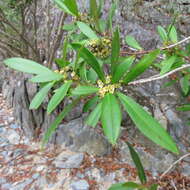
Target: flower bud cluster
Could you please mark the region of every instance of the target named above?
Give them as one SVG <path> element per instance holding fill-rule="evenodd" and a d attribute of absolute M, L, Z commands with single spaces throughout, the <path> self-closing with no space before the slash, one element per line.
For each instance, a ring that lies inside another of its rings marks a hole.
<path fill-rule="evenodd" d="M 107 76 L 106 79 L 105 83 L 104 83 L 100 80 L 97 81 L 97 84 L 99 88 L 100 88 L 98 93 L 101 98 L 102 98 L 107 94 L 105 93 L 109 93 L 113 94 L 114 93 L 116 88 L 120 88 L 120 84 L 110 84 L 111 82 L 111 76 Z"/>
<path fill-rule="evenodd" d="M 63 79 L 66 80 L 71 80 L 78 81 L 79 79 L 78 75 L 73 71 L 72 67 L 67 66 L 65 67 L 60 70 L 55 70 L 54 72 L 58 73 L 62 75 L 63 75 Z"/>
<path fill-rule="evenodd" d="M 111 40 L 108 38 L 102 38 L 98 39 L 90 40 L 87 45 L 87 49 L 88 47 L 90 51 L 96 56 L 103 59 L 108 57 L 111 53 Z"/>

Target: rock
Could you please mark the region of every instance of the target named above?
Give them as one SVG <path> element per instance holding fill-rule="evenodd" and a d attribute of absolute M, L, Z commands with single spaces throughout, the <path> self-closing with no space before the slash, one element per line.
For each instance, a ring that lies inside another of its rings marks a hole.
<path fill-rule="evenodd" d="M 63 125 L 60 125 L 55 135 L 55 143 L 60 145 L 64 145 L 65 146 L 73 151 L 82 152 L 87 152 L 87 153 L 96 155 L 101 156 L 107 154 L 111 151 L 111 146 L 108 142 L 103 135 L 99 134 L 95 129 L 85 125 L 83 121 L 83 118 L 79 118 L 74 120 L 73 120 Z"/>
<path fill-rule="evenodd" d="M 62 153 L 58 155 L 58 156 L 53 163 L 54 163 L 57 168 L 68 169 L 75 168 L 79 168 L 81 164 L 82 163 L 84 158 L 84 154 L 82 153 L 65 152 L 62 152 Z"/>
<path fill-rule="evenodd" d="M 79 181 L 73 182 L 71 185 L 72 190 L 89 190 L 89 185 L 85 180 L 81 180 Z"/>
<path fill-rule="evenodd" d="M 20 138 L 19 134 L 14 130 L 8 130 L 6 134 L 6 138 L 8 139 L 11 144 L 19 144 Z"/>

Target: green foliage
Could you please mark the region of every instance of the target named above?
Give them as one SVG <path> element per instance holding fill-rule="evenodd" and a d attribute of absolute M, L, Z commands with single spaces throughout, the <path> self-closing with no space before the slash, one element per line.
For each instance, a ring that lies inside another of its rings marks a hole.
<path fill-rule="evenodd" d="M 43 144 L 47 143 L 50 137 L 64 118 L 81 99 L 87 101 L 83 108 L 83 112 L 90 112 L 86 120 L 87 124 L 94 127 L 100 122 L 104 133 L 111 144 L 115 145 L 120 134 L 121 120 L 122 122 L 121 105 L 127 112 L 139 130 L 152 141 L 166 149 L 174 153 L 178 153 L 178 150 L 173 140 L 161 125 L 137 103 L 131 98 L 123 93 L 123 87 L 127 87 L 143 73 L 148 69 L 155 65 L 161 75 L 165 74 L 174 69 L 179 67 L 185 63 L 183 56 L 188 56 L 189 48 L 183 49 L 176 47 L 171 49 L 163 48 L 152 50 L 145 52 L 133 36 L 126 36 L 125 40 L 128 45 L 136 50 L 133 56 L 127 56 L 122 54 L 122 40 L 119 33 L 119 27 L 113 28 L 112 22 L 117 6 L 116 0 L 112 5 L 109 12 L 107 18 L 101 18 L 101 13 L 103 4 L 103 0 L 89 0 L 90 9 L 88 13 L 80 12 L 76 0 L 53 0 L 64 12 L 73 17 L 72 22 L 64 25 L 63 29 L 68 34 L 64 41 L 63 48 L 63 56 L 55 60 L 58 70 L 54 71 L 31 60 L 20 58 L 11 58 L 4 61 L 5 65 L 16 70 L 32 74 L 31 82 L 40 83 L 42 87 L 31 102 L 30 109 L 37 109 L 50 91 L 53 95 L 48 104 L 47 111 L 48 114 L 52 113 L 66 98 L 71 98 L 73 102 L 65 107 L 46 132 L 43 139 Z M 177 32 L 174 26 L 170 25 L 167 30 L 160 26 L 158 27 L 158 31 L 164 46 L 176 43 L 178 39 Z M 129 146 L 130 150 L 137 167 L 142 184 L 146 183 L 146 178 L 143 172 L 143 168 L 135 151 Z M 189 72 L 183 73 L 181 82 L 184 95 L 188 95 L 189 91 Z M 133 185 L 142 190 L 142 186 L 137 185 L 132 182 L 118 185 L 122 188 L 134 189 Z M 161 62 L 157 59 L 160 55 L 165 58 Z"/>

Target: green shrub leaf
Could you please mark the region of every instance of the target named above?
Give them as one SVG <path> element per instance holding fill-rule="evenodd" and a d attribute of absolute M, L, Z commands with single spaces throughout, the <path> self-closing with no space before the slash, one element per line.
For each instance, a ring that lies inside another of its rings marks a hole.
<path fill-rule="evenodd" d="M 112 75 L 114 71 L 118 61 L 120 52 L 120 40 L 119 29 L 117 26 L 116 32 L 115 30 L 112 42 L 112 46 L 111 57 L 111 69 Z"/>
<path fill-rule="evenodd" d="M 118 93 L 119 98 L 121 101 L 124 107 L 124 108 L 131 118 L 141 132 L 150 139 L 157 144 L 170 151 L 174 153 L 179 153 L 176 145 L 173 140 L 163 127 L 159 124 L 157 120 L 156 120 L 148 113 L 138 104 L 131 98 L 121 93 Z"/>
<path fill-rule="evenodd" d="M 46 84 L 44 87 L 40 89 L 40 90 L 35 96 L 31 102 L 30 105 L 29 109 L 38 109 L 42 102 L 43 102 L 49 91 L 53 86 L 54 84 L 54 82 L 53 82 Z"/>
<path fill-rule="evenodd" d="M 99 97 L 98 96 L 94 96 L 93 98 L 87 101 L 83 107 L 83 112 L 87 112 L 94 107 L 95 103 L 96 105 L 99 99 Z"/>
<path fill-rule="evenodd" d="M 88 116 L 85 122 L 87 125 L 94 127 L 96 126 L 100 118 L 101 114 L 102 102 L 100 102 L 95 108 Z"/>
<path fill-rule="evenodd" d="M 68 113 L 72 110 L 72 108 L 76 106 L 80 99 L 80 97 L 76 99 L 72 102 L 73 103 L 67 105 L 63 110 L 56 118 L 47 130 L 44 135 L 42 141 L 42 149 L 46 143 L 47 143 L 49 139 L 56 129 L 57 127 Z"/>
<path fill-rule="evenodd" d="M 135 165 L 137 169 L 139 178 L 142 184 L 145 184 L 147 181 L 143 166 L 142 165 L 141 161 L 137 153 L 131 145 L 131 144 L 127 142 L 127 144 L 129 148 L 130 153 L 134 163 L 135 163 Z"/>
<path fill-rule="evenodd" d="M 148 189 L 151 190 L 157 190 L 158 188 L 158 184 L 155 184 L 151 185 L 152 186 Z"/>
<path fill-rule="evenodd" d="M 14 57 L 16 58 L 11 58 L 4 60 L 5 65 L 6 65 L 11 68 L 22 72 L 34 74 L 41 74 L 53 72 L 46 67 L 37 63 L 34 61 L 22 58 Z"/>
<path fill-rule="evenodd" d="M 183 105 L 177 108 L 178 111 L 190 111 L 190 104 L 187 104 Z"/>
<path fill-rule="evenodd" d="M 90 39 L 98 39 L 98 37 L 94 31 L 86 24 L 82 22 L 79 22 L 78 20 L 77 25 L 82 33 L 88 37 Z"/>
<path fill-rule="evenodd" d="M 127 35 L 125 39 L 127 44 L 131 47 L 137 49 L 138 50 L 142 50 L 142 48 L 133 36 Z"/>
<path fill-rule="evenodd" d="M 75 88 L 72 92 L 73 95 L 87 95 L 92 94 L 98 92 L 99 88 L 92 86 L 79 86 Z"/>
<path fill-rule="evenodd" d="M 58 7 L 64 11 L 65 12 L 74 16 L 77 16 L 75 14 L 70 11 L 66 5 L 65 6 L 64 0 L 54 0 L 54 1 L 58 6 Z"/>
<path fill-rule="evenodd" d="M 90 0 L 90 14 L 93 19 L 97 30 L 100 32 L 99 17 L 98 8 L 96 0 Z"/>
<path fill-rule="evenodd" d="M 71 44 L 74 49 L 78 51 L 80 57 L 81 56 L 86 62 L 86 63 L 90 65 L 94 70 L 102 81 L 106 80 L 104 78 L 104 74 L 97 60 L 93 54 L 86 48 L 83 46 L 79 44 L 73 43 L 75 44 Z"/>
<path fill-rule="evenodd" d="M 138 184 L 133 182 L 127 182 L 125 183 L 120 183 L 112 185 L 108 190 L 135 190 L 140 187 L 142 187 Z"/>
<path fill-rule="evenodd" d="M 116 66 L 116 68 L 112 78 L 112 82 L 115 83 L 119 81 L 128 70 L 134 61 L 135 59 L 135 57 L 133 56 L 126 58 L 123 62 Z"/>
<path fill-rule="evenodd" d="M 65 0 L 63 1 L 66 6 L 70 12 L 71 12 L 76 16 L 78 16 L 78 9 L 77 5 L 76 0 Z"/>
<path fill-rule="evenodd" d="M 181 88 L 185 96 L 186 95 L 187 95 L 189 91 L 190 87 L 189 79 L 190 77 L 189 75 L 185 75 L 180 81 Z"/>
<path fill-rule="evenodd" d="M 158 34 L 159 32 L 160 38 L 161 38 L 163 42 L 167 42 L 168 40 L 167 32 L 166 31 L 162 26 L 158 26 L 157 28 Z"/>
<path fill-rule="evenodd" d="M 109 94 L 109 93 L 105 95 L 103 99 L 102 110 L 101 120 L 103 128 L 104 133 L 108 139 L 111 144 L 115 144 L 119 135 L 120 131 L 121 118 L 121 114 L 120 107 L 116 98 L 113 94 Z"/>
<path fill-rule="evenodd" d="M 68 82 L 64 84 L 58 89 L 57 89 L 55 93 L 52 97 L 48 104 L 47 109 L 47 113 L 50 114 L 59 104 L 64 98 L 66 96 L 69 89 L 72 83 L 70 80 L 69 82 Z"/>
<path fill-rule="evenodd" d="M 30 81 L 36 83 L 50 82 L 51 81 L 63 79 L 63 76 L 61 74 L 53 72 L 48 72 L 50 73 L 46 73 L 42 74 L 44 73 L 34 76 L 36 77 L 31 78 Z"/>
<path fill-rule="evenodd" d="M 161 75 L 162 75 L 168 72 L 168 70 L 169 72 L 176 60 L 176 56 L 172 56 L 167 59 L 161 62 L 162 68 L 160 74 Z"/>
<path fill-rule="evenodd" d="M 133 80 L 141 74 L 151 65 L 158 55 L 160 51 L 161 50 L 156 50 L 152 52 L 147 55 L 146 55 L 132 68 L 131 69 L 124 79 L 124 83 L 128 83 Z"/>
<path fill-rule="evenodd" d="M 169 26 L 169 30 L 168 28 L 169 32 L 169 36 L 170 40 L 174 43 L 178 42 L 178 38 L 177 33 L 175 26 Z"/>

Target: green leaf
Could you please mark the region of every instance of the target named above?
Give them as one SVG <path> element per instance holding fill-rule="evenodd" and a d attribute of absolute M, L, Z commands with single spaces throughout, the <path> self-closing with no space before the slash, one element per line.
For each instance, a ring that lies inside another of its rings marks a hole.
<path fill-rule="evenodd" d="M 178 111 L 190 111 L 190 104 L 187 104 L 183 105 L 177 108 Z"/>
<path fill-rule="evenodd" d="M 128 83 L 133 80 L 141 74 L 148 68 L 150 67 L 150 66 L 156 58 L 158 55 L 160 51 L 161 50 L 156 50 L 152 52 L 147 55 L 146 55 L 132 68 L 131 69 L 124 79 L 124 82 L 127 83 Z"/>
<path fill-rule="evenodd" d="M 68 82 L 64 84 L 58 89 L 57 89 L 55 93 L 52 97 L 48 104 L 47 109 L 47 113 L 49 114 L 57 107 L 67 94 L 68 91 L 72 83 L 70 80 L 69 82 Z"/>
<path fill-rule="evenodd" d="M 137 153 L 131 145 L 131 144 L 127 142 L 127 144 L 129 148 L 130 153 L 134 163 L 135 163 L 135 165 L 137 169 L 139 178 L 142 184 L 148 183 L 147 182 L 147 181 L 143 166 L 142 165 L 141 161 Z"/>
<path fill-rule="evenodd" d="M 88 37 L 90 39 L 98 39 L 98 37 L 94 31 L 86 24 L 82 22 L 79 22 L 78 20 L 77 25 L 82 33 Z"/>
<path fill-rule="evenodd" d="M 151 186 L 149 190 L 157 190 L 158 188 L 158 184 L 155 184 L 151 185 Z"/>
<path fill-rule="evenodd" d="M 174 153 L 179 153 L 176 145 L 171 137 L 166 131 L 158 122 L 157 120 L 156 120 L 148 113 L 138 104 L 131 98 L 120 93 L 117 93 L 121 102 L 123 103 L 124 108 L 131 118 L 141 132 L 150 139 L 157 144 L 170 151 Z"/>
<path fill-rule="evenodd" d="M 176 56 L 172 56 L 167 59 L 161 62 L 162 68 L 160 74 L 161 75 L 162 75 L 168 72 L 168 70 L 169 72 L 176 60 Z"/>
<path fill-rule="evenodd" d="M 71 12 L 66 5 L 65 6 L 64 0 L 54 0 L 54 1 L 58 6 L 58 7 L 64 11 L 65 12 L 74 16 L 77 16 Z"/>
<path fill-rule="evenodd" d="M 107 93 L 104 97 L 103 99 L 102 110 L 101 120 L 103 128 L 104 133 L 105 135 L 108 139 L 111 144 L 115 144 L 119 135 L 120 131 L 121 117 L 121 112 L 120 107 L 116 98 L 113 94 L 111 94 Z"/>
<path fill-rule="evenodd" d="M 80 66 L 79 69 L 79 73 L 80 77 L 83 81 L 87 81 L 87 74 L 86 63 L 83 62 Z"/>
<path fill-rule="evenodd" d="M 170 40 L 174 43 L 178 42 L 178 38 L 177 33 L 175 26 L 170 26 L 169 28 L 170 32 L 169 30 L 169 36 Z"/>
<path fill-rule="evenodd" d="M 92 86 L 79 86 L 75 88 L 72 92 L 73 95 L 87 95 L 95 93 L 99 91 L 99 88 Z"/>
<path fill-rule="evenodd" d="M 115 14 L 116 8 L 116 6 L 117 8 L 116 3 L 112 3 L 111 8 L 109 12 L 107 22 L 108 20 L 108 30 L 109 28 L 112 34 L 113 29 L 112 22 L 113 22 L 113 18 Z"/>
<path fill-rule="evenodd" d="M 86 62 L 88 64 L 92 67 L 102 81 L 105 81 L 104 74 L 97 60 L 93 54 L 86 48 L 83 46 L 79 44 L 74 43 L 76 44 L 71 44 L 74 49 L 78 51 L 79 54 Z"/>
<path fill-rule="evenodd" d="M 111 69 L 112 75 L 114 71 L 116 66 L 117 66 L 118 58 L 119 60 L 120 48 L 120 40 L 119 29 L 117 26 L 116 32 L 115 30 L 112 42 L 112 46 L 111 57 Z"/>
<path fill-rule="evenodd" d="M 62 68 L 65 67 L 70 64 L 70 63 L 66 61 L 65 62 L 63 58 L 57 58 L 59 59 L 55 59 L 55 63 L 60 67 L 58 68 Z"/>
<path fill-rule="evenodd" d="M 76 16 L 78 16 L 78 9 L 77 5 L 76 0 L 64 0 L 64 3 L 70 12 L 74 14 Z"/>
<path fill-rule="evenodd" d="M 99 98 L 98 96 L 94 96 L 93 98 L 87 101 L 83 107 L 83 112 L 87 112 L 94 107 L 94 105 L 98 102 Z"/>
<path fill-rule="evenodd" d="M 20 58 L 14 57 L 16 58 L 11 58 L 4 60 L 5 65 L 6 65 L 11 68 L 19 71 L 33 74 L 41 74 L 48 73 L 52 72 L 52 71 L 48 69 L 48 68 L 37 63 L 31 60 L 26 59 L 22 58 Z"/>
<path fill-rule="evenodd" d="M 180 84 L 183 92 L 185 96 L 188 94 L 190 87 L 189 79 L 189 75 L 186 75 L 180 80 Z"/>
<path fill-rule="evenodd" d="M 96 126 L 100 118 L 101 114 L 102 102 L 100 102 L 95 108 L 88 116 L 88 117 L 85 122 L 87 125 L 94 127 Z"/>
<path fill-rule="evenodd" d="M 40 90 L 35 96 L 31 102 L 30 105 L 29 109 L 38 109 L 42 102 L 43 102 L 49 91 L 53 86 L 54 84 L 54 82 L 53 82 L 46 84 L 44 87 L 40 89 Z"/>
<path fill-rule="evenodd" d="M 57 127 L 68 113 L 72 110 L 73 106 L 74 108 L 79 101 L 80 99 L 80 97 L 76 99 L 72 102 L 73 103 L 67 105 L 63 110 L 57 117 L 53 122 L 50 127 L 49 127 L 44 135 L 43 139 L 42 140 L 42 149 L 46 143 L 47 143 L 49 139 L 56 129 Z"/>
<path fill-rule="evenodd" d="M 138 50 L 142 50 L 142 48 L 139 44 L 135 39 L 133 36 L 127 35 L 125 39 L 127 44 L 131 47 L 137 49 Z"/>
<path fill-rule="evenodd" d="M 90 0 L 90 14 L 93 19 L 97 30 L 100 32 L 99 17 L 98 8 L 96 0 Z"/>
<path fill-rule="evenodd" d="M 134 56 L 129 56 L 131 57 L 126 58 L 123 62 L 116 66 L 116 68 L 112 78 L 112 82 L 115 83 L 119 81 L 128 70 L 132 64 L 134 62 L 135 58 Z"/>
<path fill-rule="evenodd" d="M 74 31 L 78 28 L 77 27 L 75 23 L 70 23 L 68 24 L 64 24 L 63 29 L 63 30 L 70 31 Z"/>
<path fill-rule="evenodd" d="M 30 79 L 31 82 L 38 83 L 47 82 L 57 80 L 63 79 L 63 76 L 61 74 L 53 72 L 48 72 L 50 73 L 44 73 L 43 75 L 43 73 L 36 76 Z"/>
<path fill-rule="evenodd" d="M 140 187 L 140 185 L 136 183 L 132 182 L 127 182 L 125 183 L 120 183 L 112 185 L 108 190 L 135 190 Z"/>
<path fill-rule="evenodd" d="M 158 26 L 157 29 L 158 32 L 163 42 L 167 42 L 168 40 L 167 32 L 166 31 L 162 26 Z"/>
<path fill-rule="evenodd" d="M 87 71 L 87 81 L 88 79 L 91 83 L 95 83 L 98 77 L 95 71 L 91 68 L 91 69 Z"/>

